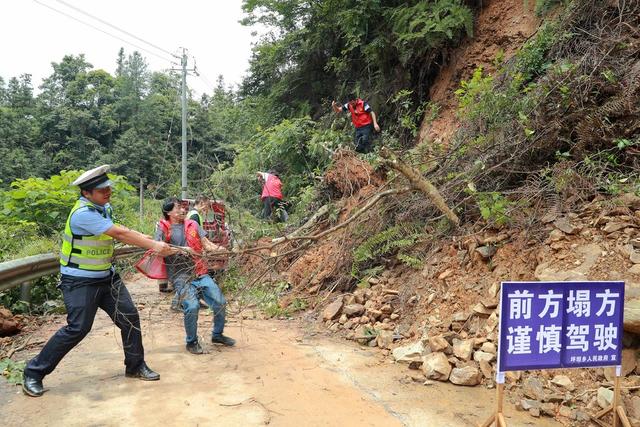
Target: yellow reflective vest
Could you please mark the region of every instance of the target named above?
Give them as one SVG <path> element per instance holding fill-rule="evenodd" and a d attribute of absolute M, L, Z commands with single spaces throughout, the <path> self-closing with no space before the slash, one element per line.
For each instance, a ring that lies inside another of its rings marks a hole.
<path fill-rule="evenodd" d="M 202 215 L 196 210 L 194 209 L 190 211 L 189 211 L 187 215 L 188 220 L 189 219 L 192 219 L 192 216 L 196 215 L 198 219 L 197 221 L 200 226 L 204 226 L 203 221 Z"/>
<path fill-rule="evenodd" d="M 112 266 L 112 259 L 114 251 L 114 245 L 113 238 L 105 234 L 97 236 L 91 235 L 86 236 L 73 234 L 71 230 L 70 221 L 72 216 L 77 210 L 86 206 L 90 209 L 94 210 L 98 210 L 95 205 L 90 202 L 82 200 L 77 200 L 67 219 L 62 242 L 60 261 L 61 265 L 91 271 L 102 271 L 109 270 Z M 112 215 L 110 206 L 105 212 L 106 217 L 111 219 Z"/>

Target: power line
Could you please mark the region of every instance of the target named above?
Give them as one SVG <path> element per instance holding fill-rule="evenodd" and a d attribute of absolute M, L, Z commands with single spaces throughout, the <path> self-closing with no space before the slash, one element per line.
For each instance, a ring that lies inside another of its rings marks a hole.
<path fill-rule="evenodd" d="M 40 5 L 48 8 L 56 12 L 96 30 L 125 43 L 150 54 L 156 57 L 173 64 L 173 60 L 167 58 L 159 55 L 144 48 L 126 40 L 97 27 L 71 15 L 44 3 L 38 0 L 32 0 Z"/>
<path fill-rule="evenodd" d="M 114 25 L 100 18 L 80 9 L 77 7 L 62 0 L 56 0 L 57 2 L 62 4 L 74 10 L 100 22 L 103 24 L 108 26 L 129 36 L 150 46 L 171 56 L 178 58 L 177 56 L 166 50 L 133 34 Z"/>

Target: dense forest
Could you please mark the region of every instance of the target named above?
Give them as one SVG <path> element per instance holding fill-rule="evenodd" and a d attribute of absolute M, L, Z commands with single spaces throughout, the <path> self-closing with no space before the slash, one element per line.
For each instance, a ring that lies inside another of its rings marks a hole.
<path fill-rule="evenodd" d="M 238 155 L 252 167 L 277 167 L 298 183 L 289 188 L 290 195 L 299 193 L 300 185 L 311 182 L 309 175 L 323 163 L 321 149 L 314 141 L 330 145 L 348 140 L 348 123 L 330 114 L 330 102 L 353 93 L 369 100 L 379 114 L 386 136 L 402 144 L 411 144 L 425 108 L 428 84 L 445 52 L 442 48 L 472 30 L 472 11 L 462 0 L 438 0 L 430 2 L 335 0 L 321 2 L 246 0 L 243 4 L 246 15 L 243 25 L 264 24 L 269 30 L 255 45 L 248 72 L 239 88 L 229 89 L 220 77 L 214 91 L 197 99 L 190 95 L 188 137 L 190 181 L 197 187 L 217 169 L 228 167 Z M 82 54 L 70 54 L 52 64 L 52 72 L 35 91 L 29 73 L 0 80 L 0 152 L 1 186 L 6 189 L 16 178 L 47 177 L 65 170 L 86 168 L 94 164 L 110 163 L 116 173 L 126 176 L 129 182 L 136 185 L 141 178 L 159 196 L 177 192 L 179 179 L 180 137 L 179 78 L 177 74 L 149 71 L 144 56 L 137 52 L 128 53 L 121 49 L 114 57 L 115 73 L 94 69 Z M 283 137 L 288 146 L 273 154 L 271 145 L 279 146 Z M 282 157 L 291 147 L 295 143 L 295 154 Z M 334 128 L 340 132 L 325 134 Z"/>

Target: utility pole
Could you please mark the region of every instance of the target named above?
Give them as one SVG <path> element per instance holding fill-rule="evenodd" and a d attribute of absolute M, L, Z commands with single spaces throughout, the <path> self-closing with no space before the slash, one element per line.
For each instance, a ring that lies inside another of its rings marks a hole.
<path fill-rule="evenodd" d="M 187 50 L 182 47 L 181 67 L 180 71 L 182 72 L 181 87 L 181 99 L 182 121 L 182 135 L 181 140 L 182 144 L 181 179 L 181 198 L 186 199 L 188 195 L 187 192 L 187 90 L 186 77 L 188 72 L 192 72 L 197 73 L 195 69 L 187 69 Z"/>
<path fill-rule="evenodd" d="M 187 198 L 187 123 L 187 108 L 186 93 L 187 89 L 186 85 L 187 65 L 187 60 L 186 49 L 183 48 L 183 54 L 181 59 L 182 71 L 182 91 L 181 95 L 182 113 L 182 154 L 181 193 L 181 197 L 183 200 Z"/>

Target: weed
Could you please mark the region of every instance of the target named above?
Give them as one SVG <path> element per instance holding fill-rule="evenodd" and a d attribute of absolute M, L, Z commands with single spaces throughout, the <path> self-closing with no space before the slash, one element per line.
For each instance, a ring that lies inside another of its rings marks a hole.
<path fill-rule="evenodd" d="M 22 377 L 24 369 L 26 365 L 26 361 L 22 361 L 16 362 L 8 358 L 4 358 L 6 359 L 0 360 L 0 374 L 5 377 L 6 381 L 10 384 L 14 385 L 18 385 L 22 384 Z"/>

